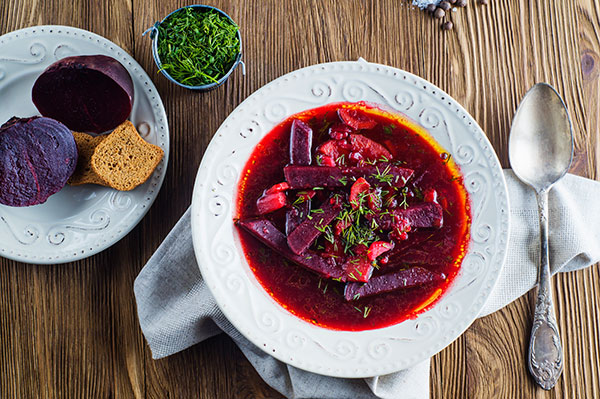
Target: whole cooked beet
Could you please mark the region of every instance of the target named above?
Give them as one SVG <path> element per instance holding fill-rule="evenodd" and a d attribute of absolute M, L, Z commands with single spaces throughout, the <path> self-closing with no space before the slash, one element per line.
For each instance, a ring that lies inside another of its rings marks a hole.
<path fill-rule="evenodd" d="M 48 197 L 62 189 L 75 169 L 78 156 L 77 147 L 72 133 L 65 125 L 52 119 L 43 117 L 19 118 L 13 117 L 0 127 L 0 204 L 18 207 L 35 205 L 45 202 Z"/>
<path fill-rule="evenodd" d="M 92 55 L 90 56 L 76 56 L 64 58 L 50 65 L 37 79 L 32 89 L 32 100 L 42 115 L 58 120 L 74 131 L 80 131 L 100 133 L 113 129 L 126 120 L 132 110 L 134 95 L 134 85 L 131 77 L 123 65 L 113 58 L 105 55 Z"/>

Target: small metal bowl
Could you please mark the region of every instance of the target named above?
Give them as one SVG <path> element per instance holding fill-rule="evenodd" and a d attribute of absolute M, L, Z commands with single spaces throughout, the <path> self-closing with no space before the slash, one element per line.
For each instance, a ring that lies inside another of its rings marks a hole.
<path fill-rule="evenodd" d="M 239 28 L 237 32 L 237 37 L 239 41 L 240 48 L 235 60 L 228 72 L 216 82 L 204 85 L 194 86 L 186 85 L 179 82 L 169 75 L 166 71 L 161 69 L 162 65 L 158 53 L 158 40 L 159 32 L 158 27 L 164 22 L 173 14 L 185 8 L 200 8 L 206 10 L 215 10 L 235 24 L 235 23 L 231 17 L 221 10 L 215 7 L 203 5 L 189 5 L 175 10 L 169 14 L 161 21 L 156 23 L 150 28 L 145 31 L 143 35 L 150 32 L 150 37 L 152 40 L 152 51 L 154 60 L 161 73 L 170 81 L 182 87 L 189 89 L 203 92 L 212 90 L 221 85 L 226 81 L 240 63 L 242 66 L 242 72 L 245 76 L 245 66 L 242 60 L 242 41 Z"/>

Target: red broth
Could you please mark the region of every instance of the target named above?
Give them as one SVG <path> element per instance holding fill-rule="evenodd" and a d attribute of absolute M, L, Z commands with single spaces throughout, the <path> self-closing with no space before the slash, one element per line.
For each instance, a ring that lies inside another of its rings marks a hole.
<path fill-rule="evenodd" d="M 296 316 L 321 327 L 337 330 L 358 331 L 385 327 L 413 318 L 430 307 L 441 298 L 456 276 L 468 247 L 471 217 L 470 204 L 459 169 L 450 156 L 429 135 L 424 129 L 402 115 L 391 113 L 362 102 L 330 104 L 293 115 L 275 127 L 257 145 L 246 164 L 239 180 L 235 220 L 257 217 L 256 202 L 265 189 L 284 180 L 283 168 L 289 163 L 290 127 L 293 119 L 300 119 L 313 128 L 313 161 L 315 148 L 328 139 L 328 127 L 340 121 L 336 111 L 342 107 L 356 109 L 378 122 L 376 127 L 359 133 L 385 146 L 402 165 L 415 171 L 408 184 L 413 192 L 420 193 L 435 187 L 440 205 L 444 208 L 442 229 L 418 229 L 408 234 L 408 239 L 399 245 L 405 250 L 396 255 L 426 253 L 430 263 L 420 265 L 432 271 L 444 273 L 447 278 L 441 282 L 382 294 L 348 302 L 343 299 L 344 284 L 322 278 L 286 260 L 243 230 L 238 229 L 243 250 L 250 268 L 266 292 L 280 305 Z M 265 216 L 284 232 L 285 210 L 279 210 Z M 382 271 L 375 270 L 373 277 Z"/>

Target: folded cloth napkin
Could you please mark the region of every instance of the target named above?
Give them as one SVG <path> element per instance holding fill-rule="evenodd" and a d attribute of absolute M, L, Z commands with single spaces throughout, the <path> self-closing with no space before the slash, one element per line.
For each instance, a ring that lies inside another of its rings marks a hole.
<path fill-rule="evenodd" d="M 190 211 L 188 210 L 176 225 L 136 279 L 134 287 L 141 327 L 155 359 L 171 355 L 221 332 L 227 333 L 236 343 L 264 380 L 287 398 L 330 398 L 334 399 L 353 398 L 405 398 L 426 399 L 429 395 L 429 360 L 405 370 L 393 374 L 363 379 L 345 379 L 322 376 L 301 370 L 276 360 L 249 342 L 231 325 L 218 308 L 199 271 L 194 254 L 190 229 Z M 600 260 L 600 182 L 568 174 L 550 191 L 550 257 L 552 273 L 570 271 L 586 267 Z M 511 170 L 505 170 L 510 202 L 511 224 L 508 255 L 499 280 L 480 316 L 492 313 L 524 294 L 535 285 L 539 252 L 539 233 L 537 204 L 533 190 L 521 183 Z"/>

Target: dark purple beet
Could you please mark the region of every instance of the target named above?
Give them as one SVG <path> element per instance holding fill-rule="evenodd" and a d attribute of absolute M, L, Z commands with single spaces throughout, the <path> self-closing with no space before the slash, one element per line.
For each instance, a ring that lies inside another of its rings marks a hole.
<path fill-rule="evenodd" d="M 64 58 L 50 65 L 37 79 L 32 89 L 32 100 L 42 115 L 58 120 L 74 131 L 101 133 L 113 129 L 126 120 L 131 112 L 134 96 L 134 86 L 131 77 L 125 68 L 114 58 L 102 55 L 93 55 L 89 56 L 77 56 Z"/>
<path fill-rule="evenodd" d="M 77 147 L 71 131 L 61 123 L 49 118 L 42 117 L 20 118 L 13 117 L 0 127 L 0 203 L 11 206 L 21 207 L 35 205 L 45 202 L 48 197 L 62 189 L 75 169 L 78 156 Z"/>
<path fill-rule="evenodd" d="M 425 202 L 410 207 L 406 209 L 396 209 L 384 215 L 377 215 L 375 219 L 379 227 L 384 230 L 389 230 L 393 228 L 395 221 L 397 217 L 407 219 L 413 228 L 429 228 L 433 227 L 438 228 L 442 227 L 443 223 L 443 212 L 442 208 L 439 204 L 432 202 Z"/>
<path fill-rule="evenodd" d="M 321 213 L 313 213 L 317 210 L 312 210 L 311 217 L 305 220 L 290 233 L 287 238 L 288 245 L 292 252 L 298 255 L 303 254 L 310 246 L 323 232 L 318 228 L 322 229 L 331 223 L 339 214 L 341 210 L 341 206 L 335 202 L 332 204 L 332 197 L 321 206 Z"/>
<path fill-rule="evenodd" d="M 345 176 L 354 180 L 360 177 L 364 177 L 371 185 L 382 186 L 384 187 L 390 185 L 397 187 L 401 187 L 405 186 L 406 182 L 410 179 L 414 172 L 412 169 L 404 168 L 384 163 L 374 165 L 370 165 L 346 168 L 343 171 Z M 389 183 L 383 178 L 391 176 L 391 180 Z"/>
<path fill-rule="evenodd" d="M 281 232 L 269 221 L 265 219 L 254 219 L 250 220 L 241 220 L 236 223 L 243 228 L 264 244 L 289 260 L 312 271 L 325 278 L 340 279 L 340 281 L 345 281 L 346 277 L 343 271 L 338 267 L 333 258 L 325 258 L 311 251 L 307 251 L 302 255 L 294 254 L 289 248 L 287 244 L 285 235 Z"/>
<path fill-rule="evenodd" d="M 288 235 L 300 225 L 306 219 L 310 212 L 312 200 L 307 200 L 303 202 L 296 206 L 292 206 L 289 210 L 286 211 L 286 222 L 285 226 L 286 230 L 286 235 Z"/>
<path fill-rule="evenodd" d="M 288 166 L 284 167 L 284 176 L 291 189 L 311 189 L 315 187 L 333 188 L 338 187 L 343 187 L 343 174 L 341 169 L 337 167 L 315 166 L 296 166 Z"/>
<path fill-rule="evenodd" d="M 312 130 L 307 124 L 300 120 L 296 119 L 292 122 L 290 136 L 290 164 L 299 165 L 311 165 Z"/>
<path fill-rule="evenodd" d="M 351 185 L 352 181 L 362 177 L 366 179 L 371 185 L 384 186 L 389 185 L 386 181 L 381 179 L 381 177 L 391 175 L 391 184 L 397 187 L 403 187 L 413 173 L 412 169 L 403 168 L 387 164 L 343 168 L 324 166 L 310 166 L 292 165 L 284 167 L 284 175 L 291 189 L 307 189 L 316 187 L 331 188 L 343 187 L 349 184 Z"/>
<path fill-rule="evenodd" d="M 351 282 L 346 284 L 344 292 L 344 296 L 347 301 L 375 295 L 400 289 L 413 287 L 444 280 L 447 277 L 442 273 L 435 273 L 421 267 L 412 267 L 412 268 L 401 270 L 397 272 L 390 273 L 371 278 L 368 282 L 364 284 Z"/>

